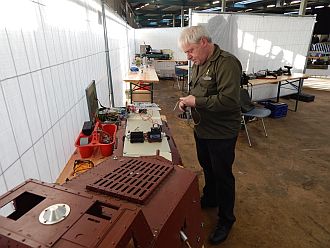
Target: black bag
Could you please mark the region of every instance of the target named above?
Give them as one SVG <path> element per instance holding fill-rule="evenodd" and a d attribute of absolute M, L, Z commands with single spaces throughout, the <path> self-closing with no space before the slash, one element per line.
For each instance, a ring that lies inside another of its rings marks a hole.
<path fill-rule="evenodd" d="M 255 107 L 255 106 L 251 100 L 251 98 L 247 89 L 243 88 L 240 88 L 240 99 L 241 109 L 242 113 L 245 113 L 250 111 L 254 109 Z"/>

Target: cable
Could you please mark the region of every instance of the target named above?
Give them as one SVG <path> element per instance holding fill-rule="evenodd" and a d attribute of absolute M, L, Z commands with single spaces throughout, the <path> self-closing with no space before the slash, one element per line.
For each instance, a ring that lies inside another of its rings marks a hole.
<path fill-rule="evenodd" d="M 81 160 L 79 159 L 74 161 L 73 172 L 72 171 L 71 176 L 76 176 L 77 174 L 82 173 L 94 167 L 94 163 L 90 160 Z"/>
<path fill-rule="evenodd" d="M 185 233 L 181 230 L 180 231 L 180 236 L 183 242 L 185 243 L 188 248 L 191 248 L 191 245 L 189 243 L 188 238 Z"/>

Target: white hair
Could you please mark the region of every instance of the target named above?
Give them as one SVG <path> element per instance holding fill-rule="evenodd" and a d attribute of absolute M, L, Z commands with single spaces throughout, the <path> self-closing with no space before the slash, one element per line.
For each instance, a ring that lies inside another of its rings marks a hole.
<path fill-rule="evenodd" d="M 208 32 L 203 26 L 199 25 L 198 26 L 194 26 L 186 28 L 182 31 L 178 40 L 178 45 L 181 49 L 184 45 L 191 44 L 196 44 L 200 42 L 201 38 L 206 38 L 208 42 L 212 43 L 212 40 Z"/>

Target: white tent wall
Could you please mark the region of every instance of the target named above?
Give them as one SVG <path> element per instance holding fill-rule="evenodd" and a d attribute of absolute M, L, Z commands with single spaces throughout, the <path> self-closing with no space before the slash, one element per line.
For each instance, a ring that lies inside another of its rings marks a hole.
<path fill-rule="evenodd" d="M 126 94 L 125 96 L 126 85 L 123 81 L 123 77 L 127 72 L 132 59 L 134 58 L 135 51 L 134 50 L 134 29 L 132 28 L 121 19 L 110 12 L 106 10 L 106 20 L 109 49 L 111 69 L 111 73 L 114 95 L 114 100 L 115 106 L 125 106 L 126 102 Z M 102 101 L 100 102 L 104 105 Z"/>
<path fill-rule="evenodd" d="M 146 44 L 151 46 L 155 50 L 167 49 L 171 49 L 173 52 L 173 56 L 175 60 L 187 60 L 186 55 L 178 48 L 177 41 L 181 32 L 183 28 L 179 27 L 173 28 L 155 28 L 135 29 L 135 49 L 136 53 L 140 53 L 140 45 Z"/>
<path fill-rule="evenodd" d="M 192 12 L 192 25 L 205 25 L 209 31 L 214 42 L 218 44 L 223 49 L 230 52 L 239 58 L 242 64 L 243 70 L 249 73 L 267 69 L 272 70 L 276 70 L 286 65 L 293 66 L 292 72 L 304 72 L 306 57 L 309 48 L 315 21 L 315 17 L 307 16 L 302 17 L 277 15 L 258 15 L 234 13 L 219 13 L 221 14 L 210 13 Z M 276 85 L 254 86 L 253 100 L 259 100 L 269 98 L 276 97 L 277 89 Z M 295 93 L 288 89 L 281 90 L 281 95 L 285 95 Z"/>
<path fill-rule="evenodd" d="M 81 129 L 83 122 L 89 119 L 85 94 L 85 89 L 92 80 L 96 81 L 98 97 L 103 105 L 109 105 L 109 91 L 107 74 L 103 27 L 100 17 L 101 10 L 101 0 L 58 0 L 54 1 L 42 0 L 9 0 L 1 2 L 0 15 L 0 131 L 0 194 L 4 193 L 30 177 L 48 182 L 54 182 L 75 149 L 74 142 Z M 121 76 L 128 63 L 125 59 L 132 49 L 127 50 L 128 44 L 132 44 L 134 39 L 133 31 L 107 9 L 108 33 L 112 32 L 112 26 L 119 33 L 109 38 L 113 77 L 115 101 L 121 105 L 123 93 Z M 116 19 L 116 24 L 111 22 Z"/>

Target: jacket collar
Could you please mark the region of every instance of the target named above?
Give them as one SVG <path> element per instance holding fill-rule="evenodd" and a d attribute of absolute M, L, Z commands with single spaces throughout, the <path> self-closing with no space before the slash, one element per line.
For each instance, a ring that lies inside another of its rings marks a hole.
<path fill-rule="evenodd" d="M 194 78 L 193 82 L 192 80 L 192 85 L 194 86 L 201 76 L 206 76 L 207 70 L 209 69 L 212 62 L 216 61 L 223 51 L 224 50 L 221 50 L 217 44 L 214 44 L 214 49 L 213 53 L 209 59 L 202 65 L 201 66 L 197 65 L 195 65 L 193 66 L 194 70 L 193 71 L 192 78 Z"/>

